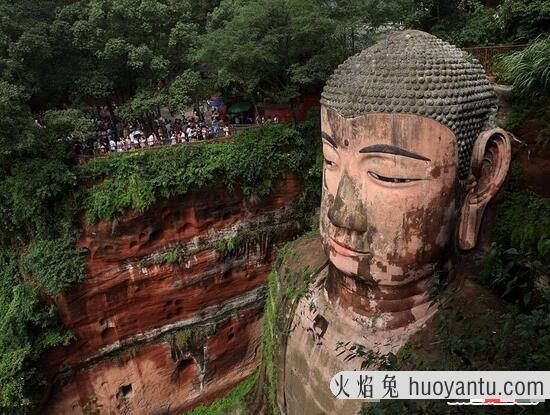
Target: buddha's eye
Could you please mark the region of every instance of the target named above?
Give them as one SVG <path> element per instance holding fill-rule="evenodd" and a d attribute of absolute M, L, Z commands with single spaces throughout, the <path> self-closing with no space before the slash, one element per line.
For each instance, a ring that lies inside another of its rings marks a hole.
<path fill-rule="evenodd" d="M 421 180 L 423 179 L 409 178 L 397 178 L 387 177 L 377 174 L 373 172 L 369 171 L 369 175 L 375 179 L 383 182 L 394 183 L 407 183 Z"/>
<path fill-rule="evenodd" d="M 324 163 L 328 168 L 335 167 L 336 165 L 336 163 L 326 158 L 324 158 Z"/>

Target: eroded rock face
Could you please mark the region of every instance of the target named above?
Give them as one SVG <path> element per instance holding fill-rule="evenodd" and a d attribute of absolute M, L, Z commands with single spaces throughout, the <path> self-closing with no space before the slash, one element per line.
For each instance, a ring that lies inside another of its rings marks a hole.
<path fill-rule="evenodd" d="M 63 323 L 75 332 L 76 340 L 70 346 L 53 350 L 44 361 L 46 372 L 53 382 L 50 398 L 40 414 L 79 414 L 86 408 L 108 414 L 178 413 L 220 396 L 252 373 L 257 367 L 261 316 L 265 298 L 265 285 L 276 245 L 290 239 L 300 231 L 300 225 L 296 218 L 295 201 L 301 191 L 301 183 L 291 174 L 280 182 L 269 197 L 260 201 L 245 197 L 239 190 L 230 191 L 222 187 L 212 188 L 178 199 L 159 203 L 148 212 L 127 214 L 118 224 L 102 223 L 86 228 L 78 244 L 89 251 L 87 261 L 88 274 L 85 282 L 55 300 Z"/>

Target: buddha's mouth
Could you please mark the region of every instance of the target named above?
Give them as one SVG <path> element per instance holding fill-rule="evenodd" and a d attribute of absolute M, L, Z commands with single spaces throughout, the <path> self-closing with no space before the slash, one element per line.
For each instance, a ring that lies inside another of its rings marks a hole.
<path fill-rule="evenodd" d="M 371 254 L 369 253 L 371 252 L 358 250 L 345 245 L 341 242 L 337 241 L 333 238 L 331 237 L 330 239 L 331 245 L 335 252 L 339 254 L 340 255 L 348 257 L 354 257 Z"/>

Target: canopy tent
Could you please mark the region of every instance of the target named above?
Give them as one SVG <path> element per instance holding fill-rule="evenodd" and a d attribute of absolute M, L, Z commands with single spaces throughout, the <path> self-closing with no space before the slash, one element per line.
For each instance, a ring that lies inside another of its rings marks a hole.
<path fill-rule="evenodd" d="M 222 99 L 220 98 L 218 98 L 211 101 L 210 102 L 210 106 L 214 108 L 220 108 L 224 103 Z"/>
<path fill-rule="evenodd" d="M 236 102 L 230 105 L 230 106 L 228 110 L 229 113 L 236 114 L 248 111 L 252 106 L 253 105 L 249 102 L 242 101 L 240 102 Z"/>

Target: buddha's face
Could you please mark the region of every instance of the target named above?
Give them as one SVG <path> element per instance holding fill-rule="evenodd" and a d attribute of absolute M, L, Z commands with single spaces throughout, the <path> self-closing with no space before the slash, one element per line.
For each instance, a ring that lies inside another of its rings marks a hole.
<path fill-rule="evenodd" d="M 321 112 L 324 161 L 323 190 L 321 213 L 321 234 L 324 246 L 332 264 L 342 272 L 386 285 L 401 285 L 431 273 L 435 264 L 441 262 L 449 246 L 455 225 L 458 163 L 457 139 L 450 129 L 434 120 L 416 115 L 375 113 L 349 119 L 342 117 L 332 109 L 322 107 Z"/>

